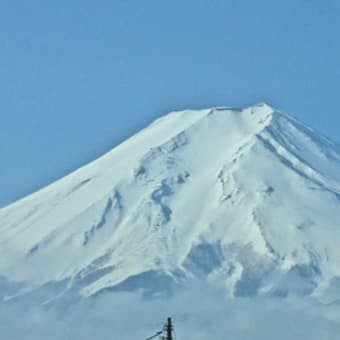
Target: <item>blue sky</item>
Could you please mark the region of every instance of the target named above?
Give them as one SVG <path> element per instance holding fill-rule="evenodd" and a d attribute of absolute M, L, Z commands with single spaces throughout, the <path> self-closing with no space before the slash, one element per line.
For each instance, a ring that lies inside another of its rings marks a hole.
<path fill-rule="evenodd" d="M 339 84 L 340 80 L 340 0 L 288 0 L 284 1 L 260 0 L 149 0 L 145 1 L 117 0 L 63 0 L 55 1 L 33 0 L 27 1 L 1 0 L 0 8 L 0 207 L 45 185 L 84 164 L 105 152 L 159 116 L 172 110 L 223 105 L 242 107 L 265 101 L 296 116 L 339 142 L 340 138 Z"/>

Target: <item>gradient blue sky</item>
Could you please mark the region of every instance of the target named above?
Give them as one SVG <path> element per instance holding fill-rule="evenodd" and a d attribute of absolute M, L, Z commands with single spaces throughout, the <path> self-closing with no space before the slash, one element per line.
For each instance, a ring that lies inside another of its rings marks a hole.
<path fill-rule="evenodd" d="M 0 0 L 0 207 L 47 184 L 105 152 L 159 116 L 171 110 L 226 105 L 241 107 L 264 101 L 292 114 L 336 140 L 340 140 L 340 112 L 339 108 L 340 88 L 340 0 L 288 0 L 284 1 L 262 0 L 147 0 L 143 1 L 119 0 L 60 0 L 56 1 L 36 0 L 25 1 Z"/>

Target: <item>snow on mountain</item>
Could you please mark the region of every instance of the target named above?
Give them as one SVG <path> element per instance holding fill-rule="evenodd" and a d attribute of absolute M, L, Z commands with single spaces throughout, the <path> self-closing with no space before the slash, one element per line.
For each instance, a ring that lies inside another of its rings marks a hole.
<path fill-rule="evenodd" d="M 62 291 L 74 290 L 87 297 L 110 287 L 128 289 L 163 286 L 191 277 L 222 280 L 231 296 L 306 294 L 333 301 L 340 297 L 340 291 L 336 288 L 340 278 L 340 146 L 291 117 L 265 104 L 260 104 L 246 109 L 218 108 L 194 111 L 189 110 L 171 113 L 159 119 L 105 155 L 51 185 L 0 210 L 0 272 L 9 287 L 14 281 L 21 290 L 51 284 L 62 284 Z"/>

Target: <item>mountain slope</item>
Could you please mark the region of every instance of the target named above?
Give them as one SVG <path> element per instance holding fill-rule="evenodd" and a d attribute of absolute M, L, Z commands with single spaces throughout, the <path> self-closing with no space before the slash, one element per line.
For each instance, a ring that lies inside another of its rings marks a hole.
<path fill-rule="evenodd" d="M 0 210 L 0 274 L 9 280 L 39 286 L 53 282 L 65 282 L 64 289 L 75 290 L 85 295 L 91 295 L 109 287 L 139 288 L 146 285 L 153 286 L 158 279 L 165 286 L 169 279 L 174 281 L 189 277 L 200 277 L 223 280 L 231 295 L 254 295 L 260 293 L 283 295 L 291 293 L 312 294 L 319 297 L 338 298 L 335 286 L 340 277 L 340 249 L 337 244 L 340 233 L 340 153 L 339 146 L 286 114 L 281 113 L 266 104 L 260 104 L 246 109 L 216 108 L 197 111 L 185 111 L 172 113 L 158 120 L 99 159 L 45 188 L 11 205 Z"/>

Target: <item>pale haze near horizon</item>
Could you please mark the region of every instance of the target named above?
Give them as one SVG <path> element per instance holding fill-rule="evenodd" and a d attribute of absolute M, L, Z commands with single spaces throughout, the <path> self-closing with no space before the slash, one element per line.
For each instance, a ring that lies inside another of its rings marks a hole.
<path fill-rule="evenodd" d="M 147 2 L 129 1 L 61 1 L 53 3 L 41 1 L 20 2 L 15 0 L 1 2 L 0 7 L 0 112 L 1 116 L 0 135 L 1 168 L 0 185 L 0 206 L 5 205 L 55 180 L 104 153 L 159 116 L 173 110 L 225 105 L 243 107 L 264 101 L 290 114 L 339 142 L 340 138 L 339 114 L 340 46 L 339 1 L 288 1 L 284 2 L 262 1 L 179 1 L 165 2 L 152 0 Z"/>

